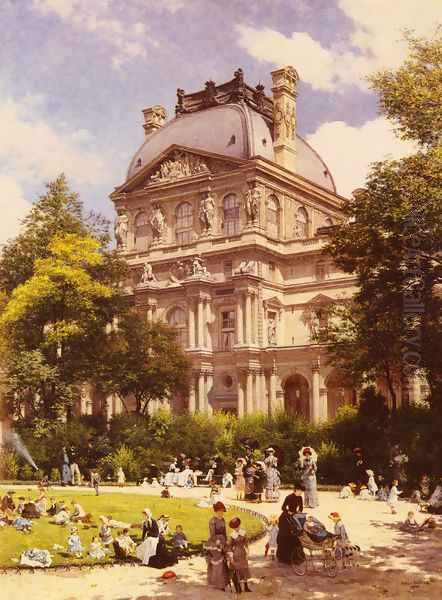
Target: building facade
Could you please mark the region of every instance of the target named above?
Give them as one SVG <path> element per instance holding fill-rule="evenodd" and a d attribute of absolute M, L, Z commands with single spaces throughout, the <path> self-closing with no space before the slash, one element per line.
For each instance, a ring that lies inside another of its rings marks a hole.
<path fill-rule="evenodd" d="M 110 195 L 117 212 L 115 231 L 118 248 L 130 266 L 131 277 L 126 288 L 148 320 L 161 319 L 176 328 L 177 335 L 192 363 L 192 382 L 189 398 L 174 398 L 170 409 L 209 412 L 216 410 L 235 412 L 239 416 L 257 411 L 269 413 L 281 409 L 298 413 L 314 422 L 334 416 L 339 405 L 356 401 L 354 391 L 346 385 L 341 375 L 328 364 L 326 347 L 315 341 L 326 320 L 327 304 L 354 295 L 355 279 L 339 271 L 330 258 L 322 254 L 329 228 L 345 218 L 332 176 L 321 157 L 296 133 L 296 102 L 298 75 L 291 66 L 272 72 L 272 97 L 265 95 L 263 85 L 249 86 L 239 68 L 231 81 L 220 85 L 208 80 L 203 91 L 187 94 L 179 88 L 175 117 L 167 122 L 165 109 L 158 105 L 144 110 L 145 140 L 131 161 L 126 181 Z M 119 411 L 114 400 L 110 412 Z"/>

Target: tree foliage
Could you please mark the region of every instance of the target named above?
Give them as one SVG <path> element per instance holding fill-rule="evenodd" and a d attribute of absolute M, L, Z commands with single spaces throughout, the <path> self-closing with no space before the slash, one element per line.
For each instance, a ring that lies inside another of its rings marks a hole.
<path fill-rule="evenodd" d="M 442 147 L 439 142 L 441 121 L 441 37 L 431 40 L 417 40 L 410 37 L 411 57 L 396 71 L 378 73 L 371 78 L 372 84 L 380 93 L 381 105 L 387 116 L 396 122 L 402 135 L 414 139 L 426 148 L 400 160 L 387 160 L 373 164 L 364 188 L 342 205 L 350 219 L 334 228 L 327 249 L 342 270 L 357 275 L 359 289 L 352 302 L 335 308 L 328 335 L 333 360 L 356 380 L 374 381 L 380 376 L 386 379 L 394 401 L 396 385 L 406 381 L 416 373 L 425 375 L 431 388 L 433 403 L 442 397 L 442 318 L 441 314 L 442 254 Z M 438 113 L 436 119 L 434 103 L 425 100 L 439 93 Z"/>
<path fill-rule="evenodd" d="M 402 138 L 415 140 L 424 145 L 431 146 L 440 145 L 442 138 L 442 30 L 440 26 L 432 39 L 417 38 L 410 33 L 406 34 L 410 52 L 409 56 L 398 70 L 383 70 L 372 75 L 369 79 L 372 88 L 378 92 L 381 110 L 397 127 L 399 133 Z"/>
<path fill-rule="evenodd" d="M 117 328 L 109 334 L 108 342 L 103 350 L 101 366 L 97 373 L 97 385 L 104 386 L 105 391 L 117 393 L 121 398 L 133 396 L 136 402 L 136 412 L 145 414 L 149 403 L 153 400 L 164 400 L 178 394 L 187 394 L 189 365 L 183 351 L 177 341 L 175 332 L 167 325 L 160 322 L 149 323 L 135 310 L 126 312 L 119 320 Z"/>

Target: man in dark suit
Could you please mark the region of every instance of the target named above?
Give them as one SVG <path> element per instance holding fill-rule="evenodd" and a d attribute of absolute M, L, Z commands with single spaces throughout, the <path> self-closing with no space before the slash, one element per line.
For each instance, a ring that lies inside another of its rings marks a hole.
<path fill-rule="evenodd" d="M 287 496 L 282 504 L 282 511 L 285 512 L 295 513 L 299 513 L 303 512 L 303 504 L 302 491 L 299 485 L 294 484 L 293 488 L 293 492 Z"/>

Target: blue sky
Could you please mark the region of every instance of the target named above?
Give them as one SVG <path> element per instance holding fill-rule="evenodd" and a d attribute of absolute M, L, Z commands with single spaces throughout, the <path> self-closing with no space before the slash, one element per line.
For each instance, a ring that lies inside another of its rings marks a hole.
<path fill-rule="evenodd" d="M 1 0 L 0 5 L 3 38 L 0 59 L 0 202 L 4 218 L 0 228 L 0 243 L 17 232 L 18 223 L 33 199 L 44 190 L 44 183 L 64 171 L 89 208 L 114 216 L 108 194 L 123 181 L 130 158 L 143 139 L 141 109 L 153 104 L 163 104 L 172 116 L 177 86 L 191 92 L 200 89 L 209 77 L 220 83 L 231 78 L 234 70 L 241 65 L 249 83 L 263 82 L 270 94 L 270 70 L 287 63 L 296 67 L 301 78 L 298 100 L 298 129 L 324 157 L 336 179 L 340 193 L 348 194 L 362 184 L 370 162 L 388 155 L 399 156 L 410 150 L 410 145 L 395 138 L 388 123 L 378 115 L 376 97 L 368 90 L 363 77 L 377 68 L 398 66 L 405 56 L 400 30 L 413 27 L 420 34 L 429 35 L 442 20 L 442 0 L 279 0 L 52 0 Z"/>

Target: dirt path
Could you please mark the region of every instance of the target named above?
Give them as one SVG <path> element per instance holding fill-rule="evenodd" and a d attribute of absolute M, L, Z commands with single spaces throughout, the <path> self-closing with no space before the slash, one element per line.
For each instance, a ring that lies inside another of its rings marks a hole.
<path fill-rule="evenodd" d="M 258 541 L 251 549 L 251 566 L 255 593 L 246 595 L 250 600 L 266 598 L 260 591 L 260 578 L 271 579 L 273 593 L 271 597 L 277 600 L 296 599 L 310 600 L 335 598 L 341 600 L 411 599 L 415 600 L 442 599 L 442 521 L 436 531 L 413 536 L 399 531 L 398 524 L 404 520 L 411 505 L 401 501 L 397 515 L 391 515 L 385 503 L 339 500 L 336 493 L 323 491 L 320 495 L 320 507 L 311 512 L 327 523 L 327 515 L 332 511 L 340 511 L 353 542 L 361 545 L 362 559 L 360 568 L 341 570 L 334 580 L 320 574 L 298 577 L 287 568 L 263 557 L 265 540 Z M 229 597 L 224 593 L 210 590 L 206 587 L 204 558 L 181 561 L 173 570 L 178 574 L 176 580 L 164 583 L 160 578 L 162 571 L 140 566 L 119 566 L 104 568 L 92 568 L 1 575 L 0 596 L 1 600 L 152 600 L 157 597 L 166 600 L 221 600 Z M 267 515 L 278 514 L 279 505 L 269 504 L 251 505 L 241 504 Z M 185 497 L 200 497 L 206 491 L 200 488 L 193 490 L 176 490 L 176 494 Z M 134 488 L 124 488 L 122 492 L 158 495 L 158 490 Z M 231 503 L 236 503 L 228 489 L 226 496 Z"/>

